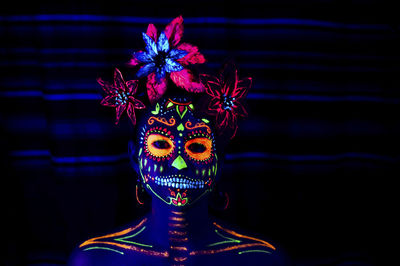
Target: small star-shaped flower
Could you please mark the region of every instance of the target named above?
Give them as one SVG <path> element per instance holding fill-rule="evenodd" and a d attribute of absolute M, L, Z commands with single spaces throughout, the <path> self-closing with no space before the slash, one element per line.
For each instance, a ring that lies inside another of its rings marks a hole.
<path fill-rule="evenodd" d="M 239 80 L 237 70 L 233 63 L 229 63 L 225 64 L 218 77 L 202 74 L 201 78 L 206 88 L 206 93 L 210 99 L 206 112 L 211 115 L 216 116 L 216 123 L 219 134 L 220 134 L 229 129 L 233 132 L 231 138 L 235 136 L 237 129 L 237 124 L 238 118 L 247 116 L 247 112 L 242 102 L 247 95 L 248 91 L 251 86 L 252 80 L 250 77 Z"/>
<path fill-rule="evenodd" d="M 146 106 L 140 101 L 134 97 L 138 85 L 136 80 L 132 80 L 125 82 L 121 73 L 118 69 L 115 69 L 114 76 L 114 84 L 109 83 L 99 78 L 97 80 L 107 95 L 105 97 L 101 102 L 102 105 L 112 107 L 116 107 L 116 120 L 115 124 L 118 124 L 121 116 L 126 109 L 128 116 L 134 126 L 136 123 L 136 118 L 134 110 L 137 109 L 142 109 Z"/>
<path fill-rule="evenodd" d="M 167 89 L 167 78 L 170 78 L 177 86 L 194 93 L 204 92 L 205 89 L 202 83 L 197 81 L 191 71 L 185 67 L 192 64 L 205 63 L 204 56 L 199 52 L 197 47 L 190 44 L 181 42 L 183 34 L 183 18 L 179 16 L 166 26 L 165 30 L 158 36 L 156 27 L 152 24 L 148 24 L 147 33 L 143 33 L 143 39 L 146 45 L 145 51 L 141 51 L 134 53 L 129 65 L 131 66 L 142 65 L 137 73 L 137 77 L 142 77 L 147 76 L 147 91 L 150 102 L 153 103 L 160 99 Z"/>

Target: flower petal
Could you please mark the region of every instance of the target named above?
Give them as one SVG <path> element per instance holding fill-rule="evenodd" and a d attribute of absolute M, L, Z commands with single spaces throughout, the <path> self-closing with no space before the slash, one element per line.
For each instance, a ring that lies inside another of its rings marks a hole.
<path fill-rule="evenodd" d="M 168 57 L 174 60 L 176 60 L 181 58 L 187 55 L 188 53 L 187 51 L 176 49 L 171 49 L 168 55 Z"/>
<path fill-rule="evenodd" d="M 242 117 L 246 117 L 248 114 L 248 113 L 242 103 L 241 103 L 237 101 L 236 100 L 235 105 L 233 108 L 234 111 L 233 112 L 238 116 Z"/>
<path fill-rule="evenodd" d="M 133 55 L 135 59 L 141 63 L 149 63 L 153 61 L 152 57 L 147 53 L 145 52 L 135 52 L 137 53 L 133 53 L 135 54 Z"/>
<path fill-rule="evenodd" d="M 167 52 L 169 51 L 169 44 L 168 39 L 165 34 L 166 33 L 162 32 L 159 37 L 158 41 L 157 42 L 157 49 L 158 51 Z"/>
<path fill-rule="evenodd" d="M 158 99 L 160 99 L 165 92 L 167 88 L 167 83 L 165 78 L 164 77 L 161 81 L 157 81 L 155 75 L 155 73 L 151 73 L 148 77 L 148 80 L 146 85 L 147 89 L 147 93 L 151 104 L 155 103 Z"/>
<path fill-rule="evenodd" d="M 122 104 L 124 105 L 119 105 L 116 110 L 116 120 L 115 124 L 118 124 L 119 120 L 121 116 L 125 110 L 126 108 L 126 104 Z"/>
<path fill-rule="evenodd" d="M 149 24 L 146 32 L 147 35 L 155 41 L 153 42 L 157 42 L 157 30 L 155 26 L 153 25 L 155 24 Z"/>
<path fill-rule="evenodd" d="M 178 86 L 182 88 L 183 88 L 189 92 L 197 93 L 204 92 L 205 88 L 203 84 L 195 81 L 192 73 L 187 69 L 183 69 L 183 70 L 176 72 L 172 72 L 170 75 L 171 80 Z"/>
<path fill-rule="evenodd" d="M 98 78 L 97 81 L 102 87 L 103 89 L 107 94 L 114 93 L 114 89 L 113 85 L 108 82 L 103 80 L 100 78 Z"/>
<path fill-rule="evenodd" d="M 147 35 L 146 33 L 142 33 L 144 42 L 146 43 L 146 50 L 149 56 L 153 58 L 154 57 L 158 54 L 157 50 L 157 46 L 154 40 Z"/>
<path fill-rule="evenodd" d="M 112 107 L 116 107 L 117 105 L 115 100 L 115 96 L 113 95 L 109 95 L 107 96 L 102 100 L 100 104 L 104 106 Z"/>
<path fill-rule="evenodd" d="M 132 102 L 133 102 L 135 109 L 142 109 L 146 108 L 144 104 L 139 100 L 134 98 Z"/>
<path fill-rule="evenodd" d="M 205 62 L 206 61 L 203 55 L 199 52 L 198 47 L 195 46 L 188 43 L 182 43 L 176 47 L 178 48 L 176 49 L 187 51 L 188 54 L 180 59 L 177 61 L 183 65 L 196 64 L 201 64 Z"/>
<path fill-rule="evenodd" d="M 149 63 L 145 65 L 140 68 L 136 74 L 137 77 L 140 78 L 146 76 L 155 71 L 156 67 L 155 69 L 155 63 Z"/>
<path fill-rule="evenodd" d="M 174 72 L 181 71 L 183 68 L 184 67 L 175 61 L 169 58 L 166 58 L 165 63 L 165 71 L 169 73 Z"/>
<path fill-rule="evenodd" d="M 128 92 L 132 94 L 135 94 L 137 89 L 138 83 L 138 81 L 136 80 L 130 80 L 126 82 L 126 85 L 128 89 L 127 93 Z"/>
<path fill-rule="evenodd" d="M 235 90 L 233 91 L 232 96 L 238 99 L 240 99 L 246 97 L 249 90 L 252 84 L 252 78 L 248 77 L 239 81 Z"/>
<path fill-rule="evenodd" d="M 127 112 L 128 116 L 130 119 L 133 125 L 136 125 L 136 118 L 134 110 L 135 109 L 133 104 L 130 102 L 128 105 Z"/>
<path fill-rule="evenodd" d="M 165 66 L 163 67 L 157 68 L 155 74 L 156 72 L 156 80 L 159 81 L 165 77 L 166 73 L 166 71 Z"/>
<path fill-rule="evenodd" d="M 183 19 L 181 15 L 173 20 L 167 25 L 164 32 L 165 32 L 166 36 L 169 40 L 171 44 L 171 46 L 175 46 L 180 42 L 183 35 L 183 29 L 184 31 L 183 24 Z"/>
<path fill-rule="evenodd" d="M 115 68 L 114 75 L 114 84 L 115 88 L 121 90 L 126 91 L 126 85 L 121 72 L 120 73 L 119 69 Z"/>

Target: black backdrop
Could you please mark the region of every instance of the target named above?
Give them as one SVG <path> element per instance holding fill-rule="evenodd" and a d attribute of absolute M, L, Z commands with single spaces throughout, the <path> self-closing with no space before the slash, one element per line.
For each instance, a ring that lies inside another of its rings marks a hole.
<path fill-rule="evenodd" d="M 115 127 L 113 110 L 100 106 L 101 90 L 96 81 L 96 77 L 111 78 L 114 67 L 120 67 L 129 78 L 134 74 L 124 66 L 133 51 L 144 48 L 141 34 L 150 22 L 161 28 L 181 13 L 185 19 L 184 40 L 199 46 L 208 61 L 206 68 L 214 72 L 226 58 L 233 57 L 237 62 L 243 76 L 252 76 L 254 85 L 249 96 L 250 118 L 241 123 L 237 136 L 228 149 L 220 188 L 230 194 L 230 207 L 224 212 L 216 212 L 221 218 L 275 240 L 285 248 L 297 265 L 383 265 L 380 251 L 388 247 L 383 237 L 393 233 L 388 229 L 392 219 L 395 179 L 398 175 L 399 153 L 398 137 L 400 130 L 398 114 L 400 81 L 399 22 L 395 9 L 383 2 L 363 1 L 282 0 L 256 1 L 131 1 L 115 0 L 106 2 L 88 1 L 17 2 L 1 9 L 0 26 L 0 70 L 2 173 L 2 206 L 3 220 L 2 239 L 6 246 L 5 265 L 63 265 L 72 248 L 89 237 L 100 234 L 131 221 L 145 211 L 137 205 L 134 195 L 135 176 L 129 166 L 126 154 L 130 130 L 126 117 Z"/>

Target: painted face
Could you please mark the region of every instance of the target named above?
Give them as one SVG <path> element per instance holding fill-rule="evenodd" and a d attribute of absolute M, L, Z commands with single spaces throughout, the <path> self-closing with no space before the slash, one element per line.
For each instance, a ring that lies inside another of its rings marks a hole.
<path fill-rule="evenodd" d="M 190 100 L 184 97 L 167 98 L 160 101 L 149 113 L 140 129 L 140 133 L 138 157 L 140 172 L 143 184 L 151 195 L 167 204 L 174 206 L 187 206 L 194 203 L 211 190 L 217 171 L 217 156 L 215 150 L 214 135 L 209 125 L 209 121 L 204 118 L 198 118 L 194 116 L 194 107 Z"/>

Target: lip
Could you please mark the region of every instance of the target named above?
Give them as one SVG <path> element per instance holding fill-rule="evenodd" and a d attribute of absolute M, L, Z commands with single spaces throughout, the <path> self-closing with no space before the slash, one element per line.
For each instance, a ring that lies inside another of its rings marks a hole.
<path fill-rule="evenodd" d="M 205 181 L 193 179 L 182 175 L 171 175 L 169 176 L 156 176 L 154 179 L 154 183 L 160 186 L 173 188 L 186 189 L 202 189 L 208 183 Z"/>

